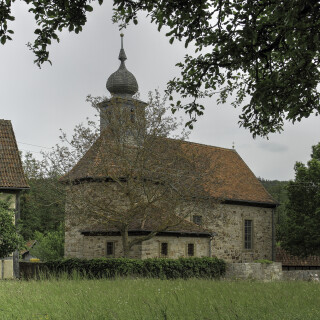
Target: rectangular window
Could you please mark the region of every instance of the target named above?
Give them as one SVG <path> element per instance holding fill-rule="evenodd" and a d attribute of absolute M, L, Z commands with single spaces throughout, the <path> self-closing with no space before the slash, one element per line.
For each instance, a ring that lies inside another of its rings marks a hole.
<path fill-rule="evenodd" d="M 194 223 L 198 225 L 202 225 L 202 216 L 198 215 L 194 215 L 193 218 L 193 223 Z"/>
<path fill-rule="evenodd" d="M 161 249 L 160 247 L 161 251 L 161 256 L 165 257 L 168 256 L 168 243 L 161 243 Z"/>
<path fill-rule="evenodd" d="M 114 242 L 107 242 L 106 249 L 106 255 L 109 256 L 114 256 Z"/>
<path fill-rule="evenodd" d="M 193 243 L 189 243 L 187 246 L 188 255 L 189 257 L 193 257 L 194 255 L 194 245 Z"/>
<path fill-rule="evenodd" d="M 244 248 L 247 249 L 252 249 L 253 245 L 253 221 L 251 220 L 244 220 Z"/>

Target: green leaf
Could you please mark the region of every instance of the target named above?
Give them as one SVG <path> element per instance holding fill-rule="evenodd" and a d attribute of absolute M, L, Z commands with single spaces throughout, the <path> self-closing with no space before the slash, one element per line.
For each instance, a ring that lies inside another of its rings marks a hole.
<path fill-rule="evenodd" d="M 91 12 L 93 11 L 93 7 L 89 5 L 86 5 L 85 8 L 86 11 Z"/>
<path fill-rule="evenodd" d="M 4 34 L 1 38 L 1 43 L 3 46 L 6 42 L 6 37 Z"/>

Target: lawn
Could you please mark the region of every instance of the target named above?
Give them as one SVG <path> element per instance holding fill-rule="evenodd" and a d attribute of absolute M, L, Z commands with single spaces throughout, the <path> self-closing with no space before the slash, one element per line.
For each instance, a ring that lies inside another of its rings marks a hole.
<path fill-rule="evenodd" d="M 101 280 L 88 280 L 78 279 L 68 280 L 63 278 L 59 280 L 20 281 L 0 281 L 0 319 L 70 319 L 74 320 L 91 319 L 151 319 L 259 319 L 291 319 L 320 319 L 320 284 L 304 282 L 242 282 L 202 280 L 195 279 L 187 280 L 129 279 Z"/>

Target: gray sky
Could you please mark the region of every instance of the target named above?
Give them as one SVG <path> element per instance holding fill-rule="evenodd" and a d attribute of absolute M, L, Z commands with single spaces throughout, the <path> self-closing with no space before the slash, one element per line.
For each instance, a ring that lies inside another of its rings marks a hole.
<path fill-rule="evenodd" d="M 106 3 L 101 7 L 94 5 L 94 11 L 89 14 L 87 23 L 82 33 L 77 35 L 73 33 L 62 32 L 60 44 L 55 43 L 51 46 L 50 55 L 53 65 L 46 64 L 40 69 L 33 63 L 34 55 L 26 48 L 26 43 L 34 39 L 35 24 L 26 4 L 18 1 L 13 6 L 13 13 L 17 19 L 11 25 L 15 32 L 13 39 L 4 46 L 0 46 L 0 86 L 1 90 L 0 111 L 0 118 L 12 121 L 19 147 L 23 151 L 30 150 L 36 155 L 42 149 L 27 144 L 50 147 L 58 142 L 59 128 L 70 134 L 75 125 L 85 121 L 86 117 L 93 118 L 95 112 L 85 100 L 87 95 L 102 96 L 108 94 L 105 85 L 107 78 L 119 67 L 118 55 L 120 47 L 119 28 L 111 22 L 111 3 Z M 294 165 L 297 160 L 305 163 L 309 160 L 312 146 L 320 141 L 320 117 L 312 116 L 294 125 L 287 123 L 283 133 L 270 135 L 269 140 L 258 138 L 254 140 L 248 131 L 238 126 L 238 116 L 240 111 L 227 104 L 217 106 L 215 98 L 205 100 L 205 115 L 198 120 L 189 139 L 195 142 L 222 147 L 231 148 L 234 141 L 237 151 L 257 177 L 272 179 L 285 180 L 294 178 Z M 124 46 L 128 59 L 125 66 L 135 75 L 138 82 L 142 101 L 146 100 L 148 91 L 156 89 L 164 90 L 169 79 L 180 74 L 174 63 L 181 61 L 187 52 L 192 54 L 192 49 L 185 50 L 183 43 L 169 44 L 164 31 L 159 33 L 156 27 L 150 23 L 148 19 L 141 17 L 138 26 L 132 26 L 125 30 Z"/>

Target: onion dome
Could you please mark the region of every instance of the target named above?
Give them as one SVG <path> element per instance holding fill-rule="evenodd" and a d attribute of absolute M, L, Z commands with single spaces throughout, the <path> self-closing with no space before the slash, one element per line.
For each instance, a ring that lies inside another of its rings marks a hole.
<path fill-rule="evenodd" d="M 123 48 L 123 34 L 121 34 L 121 47 L 119 55 L 119 59 L 121 62 L 119 69 L 115 73 L 111 74 L 107 81 L 106 86 L 109 92 L 113 95 L 117 95 L 126 97 L 130 97 L 135 94 L 138 90 L 138 84 L 135 77 L 132 73 L 128 71 L 125 65 L 125 61 L 127 58 L 125 52 Z"/>

